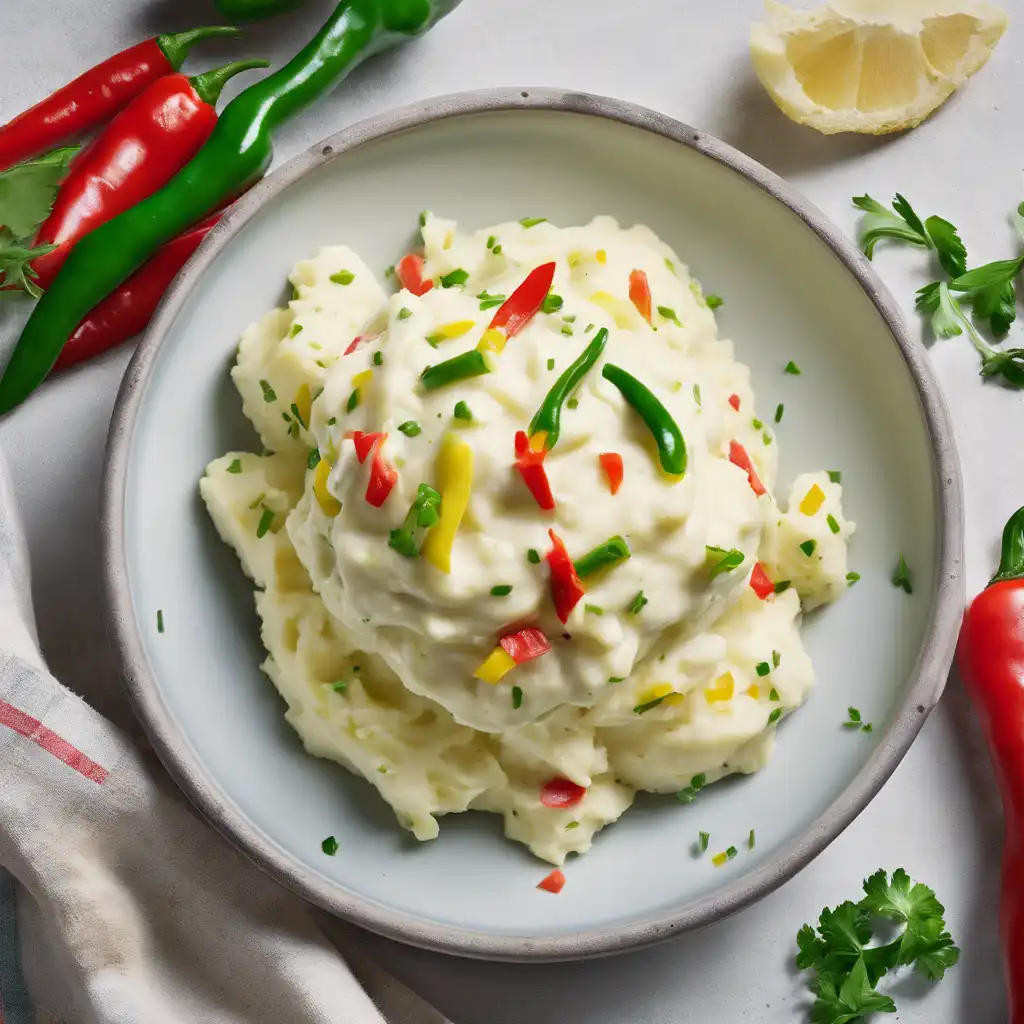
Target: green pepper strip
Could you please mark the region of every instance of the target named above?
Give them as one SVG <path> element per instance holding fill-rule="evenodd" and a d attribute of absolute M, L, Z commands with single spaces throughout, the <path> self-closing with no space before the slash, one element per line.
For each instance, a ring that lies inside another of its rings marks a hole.
<path fill-rule="evenodd" d="M 26 398 L 46 378 L 65 343 L 85 316 L 138 269 L 165 243 L 245 191 L 264 175 L 273 160 L 272 134 L 287 120 L 326 93 L 365 58 L 422 33 L 457 6 L 459 0 L 343 0 L 308 46 L 279 71 L 247 88 L 226 106 L 211 136 L 199 153 L 165 187 L 80 240 L 34 310 L 0 380 L 0 413 L 7 412 Z"/>
<path fill-rule="evenodd" d="M 617 534 L 576 561 L 574 565 L 577 576 L 582 579 L 615 565 L 631 557 L 631 552 L 626 540 Z"/>
<path fill-rule="evenodd" d="M 427 368 L 421 375 L 420 380 L 426 390 L 433 390 L 459 381 L 491 372 L 491 368 L 483 352 L 474 349 Z"/>
<path fill-rule="evenodd" d="M 391 531 L 389 538 L 389 546 L 404 556 L 412 558 L 418 556 L 420 546 L 417 542 L 417 531 L 429 529 L 440 521 L 439 511 L 441 503 L 441 495 L 436 489 L 424 482 L 418 486 L 417 494 L 406 516 L 402 527 Z"/>
<path fill-rule="evenodd" d="M 544 450 L 550 450 L 556 445 L 560 432 L 560 414 L 567 399 L 597 362 L 604 350 L 608 339 L 608 329 L 602 328 L 580 355 L 557 380 L 548 393 L 530 424 L 529 433 L 531 438 L 541 432 L 545 432 Z"/>
<path fill-rule="evenodd" d="M 660 463 L 664 471 L 670 475 L 681 476 L 685 473 L 687 465 L 687 455 L 685 442 L 678 424 L 658 399 L 645 385 L 619 366 L 606 363 L 601 374 L 618 389 L 627 403 L 639 414 L 652 434 L 657 446 Z"/>

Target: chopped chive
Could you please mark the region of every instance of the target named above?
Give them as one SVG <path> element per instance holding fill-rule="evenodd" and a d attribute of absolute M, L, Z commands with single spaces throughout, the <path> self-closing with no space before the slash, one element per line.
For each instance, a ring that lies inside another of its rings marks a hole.
<path fill-rule="evenodd" d="M 872 723 L 867 723 L 862 726 L 861 731 L 865 733 L 870 733 L 873 731 L 873 727 Z"/>
<path fill-rule="evenodd" d="M 579 404 L 578 398 L 573 397 L 569 398 L 566 404 L 567 408 L 571 410 L 577 408 Z"/>
<path fill-rule="evenodd" d="M 689 804 L 693 802 L 699 792 L 706 784 L 706 775 L 703 773 L 691 777 L 690 785 L 676 792 L 677 799 L 684 804 Z"/>
<path fill-rule="evenodd" d="M 831 513 L 827 515 L 826 520 L 828 526 L 833 534 L 838 534 L 840 531 L 840 525 L 833 515 Z"/>
<path fill-rule="evenodd" d="M 548 358 L 546 364 L 548 371 L 553 371 L 555 367 L 555 358 Z"/>
<path fill-rule="evenodd" d="M 706 852 L 709 847 L 710 837 L 710 833 L 702 831 L 699 834 L 699 844 L 701 852 Z"/>
<path fill-rule="evenodd" d="M 235 458 L 227 468 L 227 473 L 238 474 L 242 472 L 242 466 L 240 458 Z"/>
<path fill-rule="evenodd" d="M 661 704 L 670 694 L 666 694 L 645 703 L 635 706 L 633 710 L 635 714 L 641 715 Z"/>
<path fill-rule="evenodd" d="M 337 693 L 343 694 L 347 691 L 348 683 L 343 680 L 337 680 L 332 685 L 332 690 Z"/>
<path fill-rule="evenodd" d="M 498 244 L 493 246 L 491 251 L 495 255 L 501 254 L 502 250 L 502 244 Z"/>
<path fill-rule="evenodd" d="M 737 549 L 731 549 L 727 550 L 720 547 L 707 545 L 705 550 L 707 558 L 711 563 L 709 567 L 709 575 L 713 578 L 718 575 L 732 571 L 741 565 L 745 559 L 743 552 Z"/>
<path fill-rule="evenodd" d="M 571 315 L 565 315 L 562 317 L 563 321 L 570 324 L 574 324 L 578 317 L 574 314 Z"/>
<path fill-rule="evenodd" d="M 305 428 L 307 425 L 304 421 L 296 403 L 292 403 L 290 409 L 295 420 L 301 427 Z"/>
<path fill-rule="evenodd" d="M 547 218 L 543 217 L 527 217 L 520 219 L 519 223 L 525 228 L 528 229 L 539 224 L 547 221 Z"/>
<path fill-rule="evenodd" d="M 629 614 L 635 615 L 639 614 L 648 601 L 643 591 L 641 590 L 636 595 L 628 607 L 627 610 Z"/>
<path fill-rule="evenodd" d="M 565 829 L 570 830 L 578 828 L 580 824 L 579 821 L 573 820 L 566 824 Z"/>
<path fill-rule="evenodd" d="M 769 700 L 777 703 L 780 699 L 777 689 L 774 686 L 769 693 Z"/>
<path fill-rule="evenodd" d="M 429 211 L 424 210 L 420 212 L 419 217 L 419 224 L 420 228 L 425 227 L 426 221 Z"/>
<path fill-rule="evenodd" d="M 378 350 L 374 352 L 372 359 L 373 365 L 378 366 L 382 365 L 384 360 L 382 352 Z"/>
<path fill-rule="evenodd" d="M 385 278 L 391 278 L 395 276 L 395 265 L 393 264 L 387 266 L 384 271 Z"/>
<path fill-rule="evenodd" d="M 335 856 L 339 849 L 339 845 L 335 837 L 332 835 L 324 839 L 321 844 L 323 853 L 329 856 Z"/>
<path fill-rule="evenodd" d="M 705 297 L 705 302 L 708 308 L 712 310 L 719 308 L 724 304 L 724 300 L 719 296 L 715 294 L 710 294 Z"/>
<path fill-rule="evenodd" d="M 493 249 L 493 248 L 496 243 L 496 236 L 490 234 L 486 242 L 486 248 L 489 250 Z"/>
<path fill-rule="evenodd" d="M 862 717 L 861 712 L 856 708 L 851 705 L 848 709 L 848 717 L 847 721 L 843 723 L 845 728 L 854 728 L 859 729 L 862 724 Z"/>
<path fill-rule="evenodd" d="M 752 420 L 752 425 L 755 430 L 762 430 L 764 426 L 763 422 L 756 418 Z"/>
<path fill-rule="evenodd" d="M 357 387 L 351 393 L 346 404 L 346 409 L 348 413 L 353 412 L 358 406 L 360 402 L 360 391 Z"/>
<path fill-rule="evenodd" d="M 756 672 L 759 677 L 763 677 L 769 675 L 771 671 L 771 665 L 766 661 L 756 664 Z"/>
<path fill-rule="evenodd" d="M 454 418 L 464 421 L 472 421 L 473 417 L 471 410 L 466 402 L 461 400 L 455 404 L 453 414 Z"/>
<path fill-rule="evenodd" d="M 157 630 L 161 635 L 164 631 L 164 620 L 163 613 L 162 609 L 158 609 L 156 614 Z"/>
<path fill-rule="evenodd" d="M 265 492 L 261 492 L 248 506 L 250 510 L 254 510 L 260 506 L 263 502 L 266 495 Z"/>
<path fill-rule="evenodd" d="M 626 677 L 609 677 L 608 682 L 609 684 L 613 684 L 620 683 L 625 681 Z"/>
<path fill-rule="evenodd" d="M 290 336 L 295 337 L 302 332 L 304 328 L 302 324 L 294 323 L 290 331 Z"/>
<path fill-rule="evenodd" d="M 448 274 L 440 276 L 440 283 L 442 287 L 446 289 L 458 286 L 464 286 L 469 277 L 469 273 L 465 270 L 461 268 L 457 268 Z"/>
<path fill-rule="evenodd" d="M 784 404 L 780 402 L 777 406 L 774 417 L 774 422 L 777 424 L 781 423 L 784 413 Z"/>
<path fill-rule="evenodd" d="M 749 833 L 747 843 L 748 849 L 754 849 L 755 845 L 755 830 L 751 829 Z"/>
<path fill-rule="evenodd" d="M 784 592 L 790 588 L 792 584 L 790 580 L 783 580 L 775 582 L 774 586 L 774 593 L 779 594 Z"/>
<path fill-rule="evenodd" d="M 270 403 L 276 401 L 277 397 L 275 391 L 267 380 L 261 379 L 259 382 L 262 392 L 264 401 Z"/>
<path fill-rule="evenodd" d="M 901 553 L 897 566 L 892 575 L 892 582 L 894 586 L 902 588 L 908 595 L 913 593 L 911 573 L 903 555 Z"/>
<path fill-rule="evenodd" d="M 327 364 L 323 359 L 319 359 L 315 360 L 316 365 L 324 369 L 328 369 Z"/>
<path fill-rule="evenodd" d="M 801 375 L 801 370 L 794 361 L 790 360 L 786 365 L 783 372 L 790 375 Z"/>
<path fill-rule="evenodd" d="M 701 406 L 701 391 L 699 385 L 695 383 L 692 389 L 693 396 L 695 403 L 699 406 Z"/>
<path fill-rule="evenodd" d="M 778 650 L 773 650 L 772 655 L 772 663 L 774 668 L 778 668 L 781 663 L 781 654 Z"/>
<path fill-rule="evenodd" d="M 840 484 L 842 479 L 842 475 L 841 471 L 829 470 L 827 474 L 831 482 L 838 484 Z"/>
<path fill-rule="evenodd" d="M 561 334 L 565 336 L 573 336 L 574 332 L 572 327 L 569 323 L 564 323 L 561 327 Z"/>
<path fill-rule="evenodd" d="M 592 604 L 585 604 L 584 607 L 585 612 L 601 616 L 605 613 L 602 607 Z"/>
<path fill-rule="evenodd" d="M 673 261 L 668 257 L 664 257 L 664 262 L 666 266 L 672 273 L 676 273 L 676 267 Z"/>
<path fill-rule="evenodd" d="M 307 460 L 307 468 L 311 470 L 315 469 L 321 460 L 319 449 L 315 448 L 309 452 Z"/>
<path fill-rule="evenodd" d="M 595 325 L 594 323 L 588 323 L 587 327 L 585 328 L 584 333 L 588 333 L 594 329 Z"/>
<path fill-rule="evenodd" d="M 421 427 L 419 423 L 411 419 L 400 424 L 397 429 L 408 437 L 413 437 L 418 436 L 421 432 Z"/>
<path fill-rule="evenodd" d="M 412 316 L 412 311 L 407 307 L 402 306 L 395 317 L 399 320 L 406 320 Z"/>
<path fill-rule="evenodd" d="M 610 568 L 630 558 L 632 554 L 627 543 L 620 535 L 615 535 L 583 556 L 574 563 L 576 573 L 582 580 L 602 570 Z"/>
<path fill-rule="evenodd" d="M 347 270 L 342 270 L 330 276 L 331 281 L 340 285 L 346 286 L 352 283 L 355 278 L 355 274 Z"/>
<path fill-rule="evenodd" d="M 807 557 L 811 557 L 816 549 L 817 543 L 813 538 L 799 544 L 800 549 Z"/>
<path fill-rule="evenodd" d="M 767 446 L 772 443 L 772 437 L 768 430 L 765 430 L 762 435 L 762 440 L 764 445 Z"/>
<path fill-rule="evenodd" d="M 682 326 L 679 320 L 675 310 L 671 307 L 660 305 L 656 307 L 658 312 L 663 318 L 672 322 L 677 326 Z"/>
<path fill-rule="evenodd" d="M 337 417 L 330 417 L 332 418 L 328 419 L 327 424 L 330 426 L 336 425 L 337 421 Z"/>
<path fill-rule="evenodd" d="M 848 586 L 852 586 L 859 581 L 861 577 L 859 573 L 853 572 L 852 571 L 847 573 L 846 579 Z"/>
<path fill-rule="evenodd" d="M 533 548 L 527 550 L 527 560 L 532 564 L 539 564 L 541 560 L 540 552 Z"/>
<path fill-rule="evenodd" d="M 768 718 L 768 724 L 773 724 L 778 721 L 782 714 L 782 709 L 780 708 L 773 709 Z"/>
<path fill-rule="evenodd" d="M 513 709 L 518 709 L 521 707 L 523 698 L 523 690 L 517 685 L 512 687 L 511 696 Z"/>
<path fill-rule="evenodd" d="M 275 514 L 273 510 L 264 507 L 259 523 L 257 527 L 256 534 L 257 538 L 262 538 L 268 533 L 275 519 Z"/>
<path fill-rule="evenodd" d="M 492 596 L 499 597 L 504 597 L 509 595 L 513 589 L 512 585 L 505 584 L 501 585 L 497 585 L 491 588 L 490 593 Z"/>
<path fill-rule="evenodd" d="M 729 846 L 725 852 L 728 859 L 732 859 L 736 857 L 738 853 L 736 846 Z"/>
<path fill-rule="evenodd" d="M 550 291 L 545 297 L 541 306 L 541 312 L 549 314 L 553 313 L 561 309 L 564 303 L 564 298 Z"/>
<path fill-rule="evenodd" d="M 479 293 L 476 297 L 480 302 L 480 310 L 482 311 L 502 305 L 506 301 L 507 296 L 499 294 L 490 294 L 485 289 Z"/>

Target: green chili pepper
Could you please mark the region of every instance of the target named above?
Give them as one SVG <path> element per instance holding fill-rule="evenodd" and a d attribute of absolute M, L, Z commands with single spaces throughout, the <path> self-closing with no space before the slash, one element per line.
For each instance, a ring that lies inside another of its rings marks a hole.
<path fill-rule="evenodd" d="M 621 536 L 615 535 L 576 561 L 574 565 L 577 576 L 581 579 L 585 578 L 630 558 L 631 552 L 627 543 Z"/>
<path fill-rule="evenodd" d="M 585 376 L 602 355 L 608 339 L 608 329 L 602 328 L 579 356 L 558 379 L 548 393 L 530 424 L 529 433 L 531 437 L 541 432 L 547 433 L 544 445 L 545 450 L 551 450 L 558 441 L 560 430 L 560 416 L 562 408 L 570 394 L 577 388 Z"/>
<path fill-rule="evenodd" d="M 639 414 L 652 434 L 656 443 L 661 466 L 666 473 L 680 477 L 686 472 L 687 460 L 686 444 L 678 424 L 654 394 L 642 383 L 626 371 L 614 364 L 606 364 L 601 374 L 618 389 L 627 403 Z"/>
<path fill-rule="evenodd" d="M 211 136 L 195 158 L 160 190 L 82 239 L 35 308 L 0 380 L 0 414 L 22 402 L 44 380 L 64 345 L 84 317 L 139 268 L 164 244 L 252 185 L 267 171 L 273 158 L 272 134 L 286 121 L 330 90 L 363 59 L 424 32 L 458 5 L 459 0 L 343 0 L 311 42 L 283 68 L 240 93 L 226 106 Z"/>
<path fill-rule="evenodd" d="M 420 379 L 425 390 L 433 390 L 469 378 L 489 373 L 491 368 L 484 353 L 474 349 L 423 370 Z"/>
<path fill-rule="evenodd" d="M 233 21 L 261 19 L 289 11 L 301 5 L 306 0 L 215 0 L 217 8 L 229 19 Z"/>

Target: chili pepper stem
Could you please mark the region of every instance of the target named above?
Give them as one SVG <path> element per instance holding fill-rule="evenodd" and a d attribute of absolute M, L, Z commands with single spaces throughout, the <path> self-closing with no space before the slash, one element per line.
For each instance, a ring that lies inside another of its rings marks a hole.
<path fill-rule="evenodd" d="M 1002 536 L 1000 562 L 997 571 L 989 582 L 989 586 L 1000 582 L 1024 579 L 1024 506 L 1013 514 L 1006 524 Z"/>
<path fill-rule="evenodd" d="M 157 44 L 174 70 L 179 70 L 188 56 L 192 47 L 204 40 L 220 37 L 239 37 L 242 33 L 237 27 L 229 25 L 200 27 L 178 33 L 157 36 Z"/>
<path fill-rule="evenodd" d="M 191 78 L 190 81 L 200 99 L 211 107 L 215 107 L 226 84 L 235 76 L 249 70 L 265 68 L 270 67 L 270 62 L 262 59 L 254 59 L 233 62 Z"/>

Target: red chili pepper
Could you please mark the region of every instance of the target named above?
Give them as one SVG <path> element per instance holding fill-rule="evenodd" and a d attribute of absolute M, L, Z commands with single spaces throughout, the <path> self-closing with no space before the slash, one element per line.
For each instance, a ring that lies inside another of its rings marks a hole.
<path fill-rule="evenodd" d="M 347 356 L 357 350 L 363 344 L 377 339 L 381 335 L 377 334 L 370 335 L 357 335 L 344 351 L 343 355 Z"/>
<path fill-rule="evenodd" d="M 750 578 L 749 584 L 760 599 L 764 600 L 775 592 L 774 582 L 769 578 L 760 562 L 756 562 Z"/>
<path fill-rule="evenodd" d="M 731 394 L 728 400 L 729 404 L 733 407 L 735 411 L 739 412 L 741 402 L 740 397 L 736 394 Z"/>
<path fill-rule="evenodd" d="M 548 531 L 553 546 L 546 556 L 550 568 L 552 596 L 558 618 L 564 625 L 567 621 L 570 614 L 585 592 L 573 562 L 563 542 L 552 529 Z"/>
<path fill-rule="evenodd" d="M 599 453 L 599 460 L 607 478 L 610 491 L 613 496 L 617 493 L 623 481 L 624 475 L 623 459 L 619 453 Z"/>
<path fill-rule="evenodd" d="M 649 325 L 652 321 L 652 297 L 648 278 L 644 270 L 634 269 L 629 275 L 629 297 L 631 301 Z"/>
<path fill-rule="evenodd" d="M 566 882 L 566 878 L 564 874 L 561 870 L 556 869 L 546 876 L 537 886 L 537 888 L 555 894 L 559 894 L 562 890 Z"/>
<path fill-rule="evenodd" d="M 958 665 L 985 734 L 1002 798 L 1005 825 L 1002 869 L 1001 928 L 1005 977 L 1009 995 L 1009 1024 L 1024 1024 L 1024 507 L 1012 515 L 1003 532 L 999 569 L 985 590 L 974 599 L 965 616 L 958 647 Z"/>
<path fill-rule="evenodd" d="M 551 645 L 543 631 L 536 628 L 525 628 L 499 638 L 499 644 L 517 665 L 534 659 L 551 651 Z"/>
<path fill-rule="evenodd" d="M 556 777 L 545 783 L 541 791 L 541 802 L 545 807 L 562 809 L 572 807 L 580 803 L 587 791 L 585 788 L 563 777 Z"/>
<path fill-rule="evenodd" d="M 355 431 L 351 434 L 358 462 L 362 464 L 378 444 L 383 444 L 389 434 L 385 432 L 369 432 Z"/>
<path fill-rule="evenodd" d="M 90 312 L 64 346 L 53 369 L 64 369 L 94 357 L 124 342 L 145 329 L 164 294 L 178 273 L 223 214 L 218 212 L 165 245 L 138 271 Z"/>
<path fill-rule="evenodd" d="M 529 274 L 523 282 L 496 311 L 487 329 L 498 329 L 503 331 L 506 341 L 522 330 L 540 309 L 551 287 L 556 267 L 554 261 L 537 267 Z"/>
<path fill-rule="evenodd" d="M 51 213 L 37 233 L 34 245 L 53 245 L 57 247 L 33 262 L 40 288 L 47 289 L 74 246 L 82 237 L 157 191 L 191 160 L 210 136 L 217 121 L 215 105 L 223 86 L 235 75 L 249 69 L 268 66 L 264 61 L 241 61 L 190 79 L 180 74 L 166 76 L 151 85 L 110 123 L 100 136 L 75 158 L 61 187 Z"/>
<path fill-rule="evenodd" d="M 416 254 L 408 254 L 399 261 L 395 268 L 396 275 L 402 287 L 417 296 L 421 296 L 433 288 L 433 281 L 423 278 L 424 258 Z"/>
<path fill-rule="evenodd" d="M 755 494 L 759 496 L 765 494 L 766 490 L 762 483 L 744 446 L 735 440 L 731 440 L 730 445 L 729 461 L 746 472 L 751 487 Z"/>
<path fill-rule="evenodd" d="M 180 68 L 193 45 L 210 37 L 240 35 L 239 30 L 231 26 L 200 28 L 172 35 L 161 35 L 122 51 L 82 74 L 67 85 L 0 127 L 0 171 L 55 148 L 64 142 L 82 137 L 115 115 L 154 82 Z"/>
<path fill-rule="evenodd" d="M 515 436 L 516 468 L 540 508 L 546 511 L 553 511 L 556 506 L 543 463 L 547 453 L 546 449 L 536 450 L 530 444 L 525 431 L 517 431 Z"/>
<path fill-rule="evenodd" d="M 375 448 L 365 499 L 371 506 L 379 508 L 384 504 L 398 479 L 398 474 L 396 469 L 385 461 L 381 453 L 382 444 Z"/>

